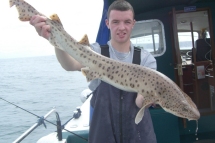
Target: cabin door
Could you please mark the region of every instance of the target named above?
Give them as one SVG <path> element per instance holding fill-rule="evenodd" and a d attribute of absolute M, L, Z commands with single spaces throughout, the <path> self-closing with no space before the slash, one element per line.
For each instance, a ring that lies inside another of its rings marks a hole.
<path fill-rule="evenodd" d="M 176 82 L 183 91 L 190 96 L 197 106 L 201 113 L 201 115 L 215 113 L 215 80 L 215 57 L 213 29 L 212 18 L 210 9 L 206 8 L 197 9 L 191 12 L 177 11 L 177 13 L 173 7 L 172 12 L 172 30 L 173 52 L 175 64 L 174 68 L 175 72 Z"/>

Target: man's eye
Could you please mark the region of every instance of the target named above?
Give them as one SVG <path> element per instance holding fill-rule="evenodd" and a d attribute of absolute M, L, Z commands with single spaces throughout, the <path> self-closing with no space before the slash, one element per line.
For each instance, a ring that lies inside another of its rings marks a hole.
<path fill-rule="evenodd" d="M 131 24 L 131 21 L 127 21 L 124 23 L 128 24 Z"/>

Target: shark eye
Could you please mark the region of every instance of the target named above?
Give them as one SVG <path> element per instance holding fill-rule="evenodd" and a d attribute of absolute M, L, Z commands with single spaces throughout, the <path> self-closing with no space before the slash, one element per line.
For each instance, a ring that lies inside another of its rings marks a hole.
<path fill-rule="evenodd" d="M 187 112 L 188 111 L 187 106 L 185 106 L 182 108 L 182 112 L 183 111 Z"/>

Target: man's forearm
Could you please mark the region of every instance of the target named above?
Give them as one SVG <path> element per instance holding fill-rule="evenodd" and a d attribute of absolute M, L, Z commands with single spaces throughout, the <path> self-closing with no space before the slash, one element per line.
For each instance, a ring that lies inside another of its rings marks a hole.
<path fill-rule="evenodd" d="M 59 62 L 64 69 L 68 71 L 80 71 L 80 70 L 82 66 L 82 65 L 68 54 L 65 52 L 59 49 L 55 48 L 55 50 L 56 56 Z"/>

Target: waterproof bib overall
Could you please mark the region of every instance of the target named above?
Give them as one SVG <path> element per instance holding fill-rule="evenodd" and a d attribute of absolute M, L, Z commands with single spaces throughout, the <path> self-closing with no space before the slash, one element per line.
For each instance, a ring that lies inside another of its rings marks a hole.
<path fill-rule="evenodd" d="M 135 124 L 135 119 L 136 115 L 140 109 L 136 106 L 135 102 L 136 96 L 137 98 L 137 93 L 123 91 L 111 85 L 101 81 L 100 85 L 96 89 L 93 93 L 93 96 L 91 100 L 91 105 L 94 109 L 92 120 L 90 124 L 89 143 L 156 143 L 156 138 L 153 127 L 150 114 L 148 109 L 145 110 L 143 118 L 139 124 Z M 133 57 L 137 57 L 135 55 L 135 51 Z M 132 60 L 135 61 L 135 59 Z"/>

